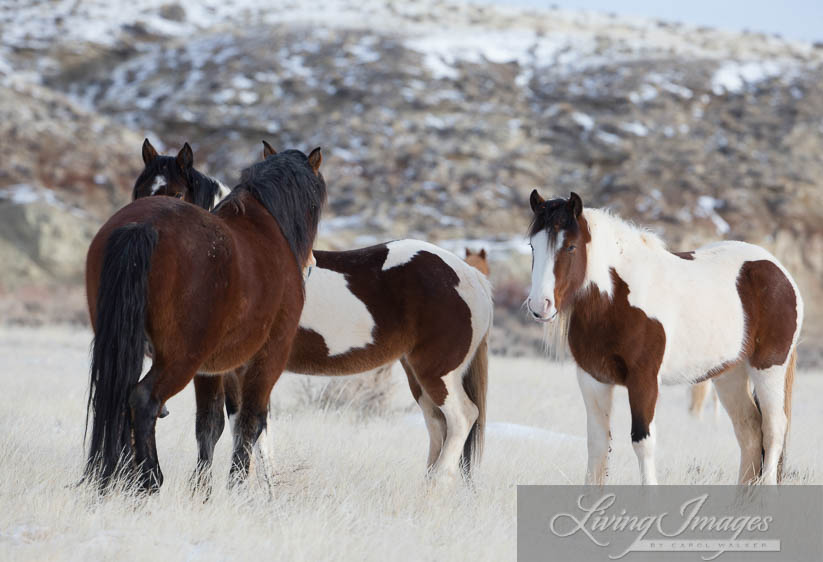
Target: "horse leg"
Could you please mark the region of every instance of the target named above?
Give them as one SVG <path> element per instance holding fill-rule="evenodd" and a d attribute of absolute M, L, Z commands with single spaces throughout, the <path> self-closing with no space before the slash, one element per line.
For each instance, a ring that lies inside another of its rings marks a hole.
<path fill-rule="evenodd" d="M 429 451 L 427 463 L 427 470 L 430 472 L 435 462 L 440 455 L 446 434 L 446 421 L 443 415 L 432 400 L 427 393 L 425 393 L 416 379 L 414 371 L 408 361 L 404 358 L 400 361 L 406 373 L 410 389 L 415 400 L 423 412 L 425 422 L 429 436 Z"/>
<path fill-rule="evenodd" d="M 448 483 L 455 481 L 459 470 L 464 469 L 461 465 L 461 458 L 464 446 L 473 425 L 479 414 L 479 409 L 469 398 L 463 387 L 463 378 L 465 370 L 465 365 L 461 365 L 458 369 L 450 372 L 441 378 L 419 380 L 424 391 L 439 409 L 445 420 L 446 429 L 444 442 L 439 455 L 431 468 L 430 473 L 435 479 Z"/>
<path fill-rule="evenodd" d="M 250 472 L 251 454 L 262 433 L 266 430 L 270 393 L 285 367 L 288 357 L 288 349 L 284 352 L 270 344 L 268 348 L 262 351 L 257 359 L 250 364 L 241 381 L 241 403 L 234 428 L 234 450 L 230 475 L 232 483 L 244 481 Z M 267 452 L 258 450 L 258 454 Z"/>
<path fill-rule="evenodd" d="M 788 424 L 788 418 L 784 409 L 785 401 L 785 387 L 786 365 L 778 365 L 761 370 L 751 367 L 747 371 L 754 386 L 754 392 L 759 403 L 762 416 L 762 436 L 763 464 L 761 478 L 763 484 L 777 484 L 779 470 Z"/>
<path fill-rule="evenodd" d="M 653 421 L 658 392 L 658 386 L 656 377 L 634 377 L 630 375 L 626 382 L 632 418 L 631 435 L 633 447 L 637 456 L 641 474 L 641 482 L 645 485 L 657 485 L 655 458 L 656 433 Z"/>
<path fill-rule="evenodd" d="M 761 415 L 754 402 L 748 386 L 748 376 L 744 367 L 738 366 L 714 378 L 713 382 L 717 396 L 730 417 L 740 449 L 740 466 L 738 480 L 740 484 L 750 484 L 758 477 L 761 467 L 761 446 L 762 442 Z"/>
<path fill-rule="evenodd" d="M 608 464 L 608 458 L 611 448 L 610 418 L 612 407 L 614 386 L 597 381 L 582 369 L 578 368 L 577 373 L 578 382 L 582 393 L 587 415 L 588 464 L 585 483 L 591 485 L 603 485 L 607 476 Z"/>
<path fill-rule="evenodd" d="M 214 448 L 224 429 L 225 421 L 222 409 L 225 398 L 223 387 L 223 376 L 217 375 L 198 375 L 194 379 L 194 384 L 197 408 L 196 419 L 196 437 L 198 445 L 198 459 L 197 466 L 192 476 L 192 485 L 197 488 L 210 491 L 211 485 L 211 467 L 213 459 Z"/>
<path fill-rule="evenodd" d="M 184 388 L 195 375 L 196 366 L 176 365 L 167 365 L 160 357 L 155 357 L 154 364 L 147 374 L 131 391 L 129 399 L 133 428 L 135 451 L 135 461 L 137 466 L 140 487 L 146 492 L 156 492 L 162 484 L 163 476 L 160 469 L 156 446 L 155 431 L 156 421 L 166 400 Z"/>
<path fill-rule="evenodd" d="M 233 372 L 230 372 L 223 375 L 223 384 L 225 400 L 225 408 L 230 431 L 233 437 L 236 437 L 235 432 L 236 419 L 239 412 L 242 398 L 241 394 L 242 382 L 242 378 L 245 367 L 243 371 L 239 369 Z"/>
<path fill-rule="evenodd" d="M 691 401 L 689 409 L 690 413 L 699 419 L 702 419 L 703 407 L 704 403 L 710 388 L 710 381 L 704 381 L 699 383 L 694 384 L 690 387 Z"/>
<path fill-rule="evenodd" d="M 226 410 L 234 444 L 240 438 L 236 431 L 237 427 L 236 420 L 242 401 L 242 384 L 245 368 L 241 368 L 224 375 L 224 384 L 226 391 Z M 265 427 L 262 432 L 254 447 L 254 454 L 256 461 L 256 472 L 265 479 L 266 484 L 270 485 L 268 478 L 273 465 L 268 436 L 267 427 Z"/>

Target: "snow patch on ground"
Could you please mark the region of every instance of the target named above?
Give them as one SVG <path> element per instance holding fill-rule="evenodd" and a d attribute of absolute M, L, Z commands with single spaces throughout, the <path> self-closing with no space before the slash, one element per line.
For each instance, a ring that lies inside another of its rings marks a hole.
<path fill-rule="evenodd" d="M 726 204 L 723 200 L 708 196 L 699 196 L 697 203 L 697 207 L 694 213 L 695 216 L 703 218 L 709 218 L 715 226 L 717 233 L 721 235 L 727 234 L 730 230 L 729 224 L 717 213 L 717 209 L 721 208 Z"/>
<path fill-rule="evenodd" d="M 731 61 L 721 64 L 711 78 L 711 90 L 717 95 L 741 93 L 746 88 L 768 79 L 775 77 L 786 72 L 786 66 L 776 61 L 766 61 L 743 62 Z"/>

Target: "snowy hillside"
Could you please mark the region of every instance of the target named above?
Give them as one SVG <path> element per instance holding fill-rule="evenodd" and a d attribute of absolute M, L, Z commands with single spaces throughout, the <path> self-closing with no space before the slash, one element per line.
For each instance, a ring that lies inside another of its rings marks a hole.
<path fill-rule="evenodd" d="M 57 216 L 79 208 L 99 222 L 125 201 L 140 166 L 139 143 L 144 136 L 173 151 L 186 139 L 192 143 L 198 165 L 227 183 L 235 182 L 240 169 L 258 157 L 263 137 L 279 148 L 322 146 L 330 199 L 318 246 L 345 248 L 403 236 L 424 238 L 461 252 L 464 245 L 489 247 L 502 324 L 516 311 L 529 275 L 522 236 L 529 218 L 526 196 L 536 186 L 549 195 L 579 192 L 587 204 L 606 207 L 662 233 L 674 249 L 687 249 L 718 238 L 744 239 L 773 249 L 799 279 L 808 305 L 809 339 L 822 336 L 823 260 L 823 48 L 759 34 L 736 34 L 682 25 L 598 15 L 431 2 L 330 1 L 322 4 L 210 1 L 188 4 L 138 0 L 130 2 L 43 2 L 4 7 L 0 15 L 0 100 L 2 147 L 9 160 L 0 176 L 0 215 L 17 217 L 23 211 L 14 194 L 52 190 L 66 208 L 54 208 Z M 7 293 L 44 278 L 74 283 L 82 276 L 82 246 L 72 258 L 79 266 L 73 275 L 58 274 L 34 259 L 13 278 L 0 279 Z M 21 242 L 0 233 L 0 256 L 31 255 L 39 240 Z"/>

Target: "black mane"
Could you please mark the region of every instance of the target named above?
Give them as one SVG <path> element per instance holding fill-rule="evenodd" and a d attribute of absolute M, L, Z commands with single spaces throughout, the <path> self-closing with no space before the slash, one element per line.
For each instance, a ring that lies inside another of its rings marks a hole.
<path fill-rule="evenodd" d="M 573 211 L 570 208 L 567 200 L 561 198 L 544 201 L 536 210 L 529 227 L 528 237 L 530 238 L 542 231 L 546 231 L 549 239 L 549 244 L 553 245 L 557 238 L 557 233 L 564 232 L 576 233 L 579 227 Z"/>
<path fill-rule="evenodd" d="M 217 181 L 191 167 L 185 170 L 180 167 L 175 157 L 167 156 L 157 156 L 146 166 L 135 182 L 131 199 L 135 199 L 152 195 L 148 190 L 154 177 L 160 175 L 166 178 L 168 185 L 182 184 L 187 187 L 188 195 L 187 199 L 192 203 L 207 210 L 211 209 L 220 186 Z"/>
<path fill-rule="evenodd" d="M 242 171 L 241 182 L 218 206 L 214 211 L 233 201 L 243 192 L 247 192 L 260 202 L 278 223 L 300 268 L 305 265 L 316 235 L 322 206 L 326 199 L 326 186 L 322 175 L 314 172 L 305 154 L 298 150 L 285 150 L 254 164 Z"/>

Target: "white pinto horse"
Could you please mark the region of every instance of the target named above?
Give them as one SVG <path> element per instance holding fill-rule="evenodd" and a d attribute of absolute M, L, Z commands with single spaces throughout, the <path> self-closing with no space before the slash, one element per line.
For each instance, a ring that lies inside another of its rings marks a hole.
<path fill-rule="evenodd" d="M 536 321 L 553 323 L 554 332 L 560 334 L 578 366 L 578 379 L 587 412 L 588 450 L 587 483 L 603 484 L 607 473 L 613 388 L 617 384 L 627 387 L 632 419 L 631 435 L 644 484 L 656 484 L 654 416 L 659 384 L 695 383 L 712 378 L 721 402 L 730 416 L 741 450 L 739 482 L 775 484 L 780 478 L 790 418 L 791 396 L 797 345 L 803 318 L 803 304 L 797 286 L 785 268 L 768 251 L 748 243 L 730 241 L 710 244 L 692 252 L 671 253 L 660 238 L 602 210 L 585 208 L 579 196 L 572 193 L 569 199 L 545 200 L 534 190 L 529 201 L 534 214 L 529 234 L 533 253 L 532 280 L 527 306 Z M 754 397 L 747 386 L 751 380 Z"/>

